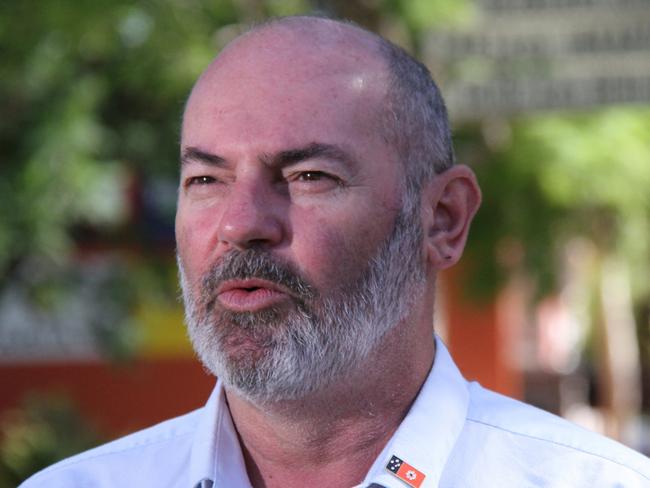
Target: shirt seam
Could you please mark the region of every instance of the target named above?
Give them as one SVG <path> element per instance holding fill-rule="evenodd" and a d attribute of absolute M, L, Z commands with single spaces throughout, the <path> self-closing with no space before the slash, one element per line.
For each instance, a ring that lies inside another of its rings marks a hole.
<path fill-rule="evenodd" d="M 541 437 L 512 430 L 476 419 L 468 418 L 466 420 L 512 434 L 560 446 L 580 452 L 616 464 L 637 474 L 646 480 L 650 480 L 650 478 L 640 471 L 629 465 L 614 459 L 581 448 L 576 446 Z"/>
<path fill-rule="evenodd" d="M 102 452 L 92 455 L 80 456 L 80 458 L 75 460 L 70 459 L 62 461 L 60 464 L 54 465 L 47 469 L 35 474 L 34 479 L 40 478 L 44 476 L 81 463 L 106 456 L 123 453 L 135 449 L 147 447 L 157 444 L 172 441 L 180 437 L 184 437 L 193 435 L 192 431 L 184 433 L 178 434 L 155 440 L 150 440 L 123 448 L 106 452 Z"/>

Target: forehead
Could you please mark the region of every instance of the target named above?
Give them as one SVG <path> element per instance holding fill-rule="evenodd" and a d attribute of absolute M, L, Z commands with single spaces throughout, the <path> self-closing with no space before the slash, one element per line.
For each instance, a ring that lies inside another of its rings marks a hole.
<path fill-rule="evenodd" d="M 353 141 L 382 142 L 380 130 L 381 109 L 386 90 L 386 77 L 383 63 L 368 43 L 364 44 L 342 35 L 330 38 L 307 37 L 301 32 L 271 31 L 238 40 L 217 58 L 200 79 L 190 96 L 184 118 L 182 138 L 183 145 L 215 144 L 224 136 L 232 143 L 234 137 L 241 143 L 267 140 L 277 144 L 295 144 L 320 140 L 324 137 Z"/>

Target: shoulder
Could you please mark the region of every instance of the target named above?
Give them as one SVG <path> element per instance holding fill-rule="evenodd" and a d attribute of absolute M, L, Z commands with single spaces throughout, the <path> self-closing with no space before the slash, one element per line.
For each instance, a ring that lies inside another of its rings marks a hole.
<path fill-rule="evenodd" d="M 470 386 L 470 402 L 467 418 L 467 428 L 492 443 L 501 444 L 510 456 L 527 458 L 539 465 L 546 465 L 548 469 L 557 469 L 562 470 L 564 466 L 575 468 L 581 466 L 586 477 L 591 473 L 594 477 L 611 473 L 624 479 L 638 479 L 650 484 L 650 459 L 631 449 L 617 442 L 571 423 L 557 416 L 521 402 L 485 389 L 473 382 Z"/>
<path fill-rule="evenodd" d="M 176 464 L 188 461 L 193 438 L 202 408 L 185 415 L 171 419 L 68 458 L 57 463 L 35 474 L 23 483 L 19 488 L 31 488 L 46 486 L 51 488 L 83 486 L 102 487 L 107 486 L 128 486 L 122 483 L 127 479 L 129 487 L 139 480 L 147 481 L 142 486 L 152 485 L 152 476 L 165 479 L 165 472 L 177 472 Z"/>

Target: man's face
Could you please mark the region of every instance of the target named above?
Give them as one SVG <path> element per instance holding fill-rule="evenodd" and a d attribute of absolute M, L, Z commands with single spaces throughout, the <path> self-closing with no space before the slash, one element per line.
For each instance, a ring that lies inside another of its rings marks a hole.
<path fill-rule="evenodd" d="M 293 46 L 282 46 L 276 50 L 237 47 L 218 61 L 198 83 L 186 108 L 181 145 L 183 159 L 176 226 L 179 261 L 190 336 L 204 363 L 229 386 L 255 401 L 297 397 L 323 386 L 365 358 L 391 327 L 404 318 L 409 302 L 421 292 L 423 280 L 421 238 L 418 207 L 405 211 L 402 200 L 402 170 L 395 153 L 382 139 L 378 116 L 385 89 L 381 62 L 365 59 L 353 50 L 343 53 L 329 52 L 315 58 L 312 51 Z"/>

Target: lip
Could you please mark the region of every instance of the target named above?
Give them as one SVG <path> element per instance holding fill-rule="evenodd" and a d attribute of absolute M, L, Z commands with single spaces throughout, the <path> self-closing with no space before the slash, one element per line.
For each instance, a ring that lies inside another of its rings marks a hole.
<path fill-rule="evenodd" d="M 242 312 L 254 312 L 277 304 L 288 299 L 291 295 L 289 291 L 283 287 L 275 283 L 261 279 L 252 278 L 243 280 L 230 280 L 222 284 L 217 291 L 217 299 L 223 307 L 233 311 Z"/>

